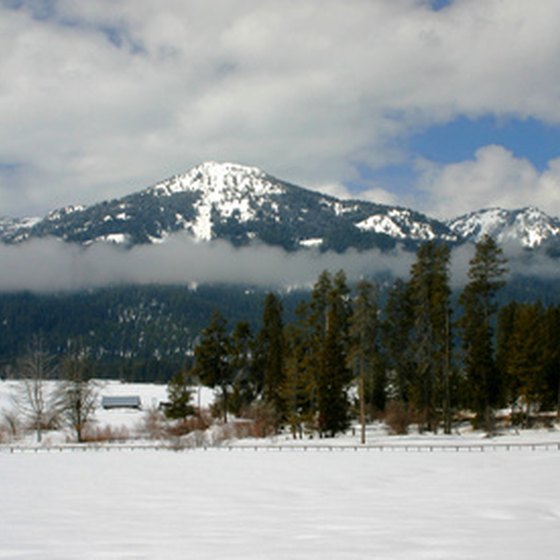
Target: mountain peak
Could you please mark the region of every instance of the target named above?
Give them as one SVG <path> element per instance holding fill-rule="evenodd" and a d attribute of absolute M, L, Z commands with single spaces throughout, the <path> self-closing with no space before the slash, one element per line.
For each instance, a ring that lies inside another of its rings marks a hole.
<path fill-rule="evenodd" d="M 451 230 L 460 237 L 477 241 L 484 235 L 489 235 L 500 243 L 514 240 L 520 243 L 523 247 L 530 248 L 538 247 L 548 238 L 560 235 L 560 220 L 551 217 L 540 209 L 531 206 L 514 210 L 508 210 L 500 208 L 489 208 L 474 212 L 455 218 L 447 223 Z"/>
<path fill-rule="evenodd" d="M 183 174 L 172 177 L 148 189 L 147 192 L 157 197 L 169 197 L 182 193 L 191 193 L 195 198 L 193 207 L 196 218 L 189 225 L 194 237 L 200 240 L 209 240 L 213 238 L 214 221 L 217 215 L 223 220 L 235 216 L 239 223 L 245 223 L 254 219 L 264 197 L 283 194 L 284 188 L 279 182 L 257 168 L 233 163 L 221 163 L 209 161 L 197 166 Z"/>
<path fill-rule="evenodd" d="M 237 163 L 227 162 L 206 161 L 194 167 L 189 173 L 202 173 L 215 176 L 224 176 L 230 174 L 264 176 L 265 174 L 262 170 L 254 166 L 249 166 Z"/>
<path fill-rule="evenodd" d="M 147 189 L 152 193 L 158 196 L 168 196 L 180 192 L 190 192 L 200 190 L 207 192 L 243 191 L 260 183 L 266 182 L 267 176 L 263 171 L 258 168 L 232 163 L 223 163 L 208 161 L 196 166 L 185 173 L 174 176 Z"/>

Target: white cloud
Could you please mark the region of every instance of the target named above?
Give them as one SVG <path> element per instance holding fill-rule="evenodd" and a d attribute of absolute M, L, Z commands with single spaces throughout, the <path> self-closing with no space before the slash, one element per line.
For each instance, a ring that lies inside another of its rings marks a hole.
<path fill-rule="evenodd" d="M 398 276 L 406 276 L 414 258 L 412 254 L 399 251 L 384 254 L 376 250 L 361 253 L 351 250 L 343 254 L 324 253 L 311 249 L 295 253 L 287 253 L 281 249 L 265 246 L 235 248 L 226 242 L 197 243 L 187 236 L 177 235 L 170 238 L 163 244 L 138 246 L 128 250 L 106 244 L 98 244 L 86 248 L 52 239 L 38 240 L 10 246 L 0 244 L 0 291 L 25 291 L 44 292 L 72 290 L 122 284 L 174 284 L 179 285 L 223 282 L 266 286 L 291 287 L 312 285 L 323 270 L 335 271 L 343 269 L 350 280 L 390 272 Z"/>
<path fill-rule="evenodd" d="M 472 160 L 443 165 L 425 161 L 418 162 L 418 170 L 421 176 L 420 185 L 425 194 L 424 210 L 432 215 L 447 218 L 453 217 L 473 210 L 497 206 L 510 209 L 514 209 L 529 206 L 536 206 L 553 216 L 560 216 L 560 159 L 550 161 L 547 169 L 540 173 L 528 160 L 516 158 L 512 153 L 500 146 L 487 146 L 478 150 Z"/>
<path fill-rule="evenodd" d="M 256 245 L 240 248 L 236 248 L 224 241 L 198 243 L 182 233 L 169 237 L 164 244 L 137 246 L 130 250 L 109 244 L 99 243 L 86 248 L 52 239 L 35 240 L 16 245 L 0 245 L 0 292 L 28 291 L 42 293 L 72 291 L 109 286 L 153 284 L 168 285 L 194 285 L 212 283 L 224 283 L 279 288 L 311 287 L 324 269 L 333 272 L 344 270 L 350 283 L 365 278 L 390 275 L 407 279 L 416 254 L 398 249 L 385 253 L 375 250 L 360 252 L 349 250 L 344 253 L 321 253 L 314 248 L 289 254 L 280 248 Z M 529 256 L 517 246 L 505 246 L 509 268 L 513 274 L 560 279 L 560 272 L 557 262 L 539 254 Z M 450 281 L 453 289 L 461 289 L 467 280 L 469 262 L 474 254 L 474 245 L 467 244 L 453 249 L 450 267 Z"/>
<path fill-rule="evenodd" d="M 445 9 L 435 13 L 424 0 L 268 0 L 229 0 L 220 4 L 199 0 L 134 0 L 83 2 L 54 0 L 40 19 L 31 15 L 38 2 L 0 2 L 0 162 L 22 164 L 17 196 L 0 170 L 0 214 L 43 211 L 63 204 L 94 201 L 118 196 L 209 159 L 253 164 L 297 184 L 341 183 L 352 177 L 356 163 L 375 166 L 398 162 L 402 157 L 396 141 L 410 130 L 463 115 L 475 116 L 484 114 L 530 116 L 554 123 L 560 123 L 560 36 L 556 29 L 560 14 L 558 0 L 508 0 L 456 0 Z M 8 9 L 9 4 L 22 4 L 19 10 Z"/>

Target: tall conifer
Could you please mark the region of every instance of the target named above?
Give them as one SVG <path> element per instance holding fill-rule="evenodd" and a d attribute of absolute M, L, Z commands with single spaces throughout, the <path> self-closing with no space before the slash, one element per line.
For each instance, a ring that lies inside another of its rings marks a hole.
<path fill-rule="evenodd" d="M 388 397 L 401 403 L 406 408 L 411 399 L 411 395 L 415 373 L 415 362 L 411 342 L 414 324 L 414 315 L 411 295 L 410 284 L 400 279 L 396 279 L 388 293 L 384 311 L 384 316 L 381 326 L 381 333 L 382 349 L 387 369 L 391 391 Z"/>
<path fill-rule="evenodd" d="M 385 382 L 384 373 L 380 367 L 380 357 L 377 343 L 379 322 L 378 318 L 377 287 L 366 281 L 361 281 L 357 287 L 357 293 L 354 303 L 353 313 L 350 320 L 350 346 L 348 356 L 348 361 L 358 385 L 359 411 L 361 430 L 361 444 L 365 443 L 366 408 L 368 388 L 371 388 L 371 393 L 374 406 L 380 409 L 384 409 L 385 399 Z"/>
<path fill-rule="evenodd" d="M 285 380 L 284 361 L 284 343 L 283 308 L 280 299 L 274 293 L 270 293 L 265 297 L 263 311 L 263 325 L 257 339 L 256 359 L 258 367 L 262 368 L 263 392 L 263 400 L 273 408 L 278 428 L 286 416 L 286 407 L 283 389 Z"/>
<path fill-rule="evenodd" d="M 484 423 L 487 430 L 492 431 L 492 410 L 500 403 L 502 391 L 500 376 L 495 357 L 494 344 L 494 330 L 493 321 L 497 310 L 496 295 L 498 291 L 505 283 L 503 278 L 507 271 L 501 250 L 490 236 L 485 236 L 476 245 L 475 255 L 469 263 L 468 282 L 458 300 L 463 308 L 463 314 L 459 322 L 465 358 L 465 367 L 471 399 L 470 405 L 477 415 L 478 424 Z"/>
<path fill-rule="evenodd" d="M 227 423 L 228 401 L 230 389 L 233 382 L 233 375 L 234 371 L 231 364 L 231 342 L 226 330 L 227 323 L 223 316 L 216 310 L 214 310 L 209 325 L 202 331 L 200 340 L 194 350 L 195 360 L 193 371 L 205 384 L 211 387 L 219 387 L 221 392 L 223 420 Z"/>
<path fill-rule="evenodd" d="M 449 387 L 450 379 L 449 362 L 450 342 L 451 338 L 449 325 L 450 307 L 449 268 L 450 251 L 448 245 L 440 245 L 430 241 L 421 245 L 417 253 L 417 258 L 411 269 L 410 289 L 414 321 L 414 334 L 412 340 L 416 369 L 412 393 L 416 407 L 423 416 L 423 425 L 427 430 L 436 431 L 438 424 L 438 410 L 443 409 L 445 427 L 449 431 L 450 403 Z"/>

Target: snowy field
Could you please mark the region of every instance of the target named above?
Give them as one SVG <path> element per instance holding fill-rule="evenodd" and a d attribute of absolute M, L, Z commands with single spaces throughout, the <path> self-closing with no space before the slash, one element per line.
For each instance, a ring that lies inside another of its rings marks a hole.
<path fill-rule="evenodd" d="M 0 447 L 0 559 L 58 560 L 159 559 L 266 559 L 447 559 L 556 559 L 560 557 L 560 458 L 558 426 L 550 430 L 510 432 L 490 440 L 468 429 L 450 436 L 418 435 L 390 437 L 379 423 L 368 428 L 368 443 L 375 445 L 424 445 L 422 452 L 366 450 L 312 451 L 312 445 L 357 445 L 359 435 L 350 433 L 334 440 L 304 440 L 309 450 L 252 448 L 264 445 L 293 445 L 287 434 L 266 440 L 227 440 L 220 443 L 223 447 L 177 451 L 127 450 L 48 451 L 49 446 L 65 440 L 65 433 L 46 434 L 41 449 L 34 452 L 34 434 L 23 437 L 22 448 L 12 453 L 9 446 Z M 165 386 L 104 383 L 100 395 L 141 395 L 144 411 L 97 410 L 97 426 L 125 427 L 134 435 L 148 410 L 166 398 Z M 538 444 L 549 442 L 549 450 L 527 447 L 453 451 L 453 445 Z M 13 407 L 14 382 L 0 382 L 0 411 Z M 204 389 L 199 396 L 204 407 L 212 400 L 212 392 Z M 428 451 L 431 444 L 452 446 L 445 450 Z M 228 450 L 227 445 L 246 446 Z"/>
<path fill-rule="evenodd" d="M 560 542 L 560 452 L 529 451 L 470 453 L 417 453 L 365 451 L 353 452 L 215 450 L 203 451 L 129 451 L 0 453 L 0 493 L 3 505 L 0 509 L 0 558 L 35 559 L 213 559 L 361 559 L 558 559 Z"/>

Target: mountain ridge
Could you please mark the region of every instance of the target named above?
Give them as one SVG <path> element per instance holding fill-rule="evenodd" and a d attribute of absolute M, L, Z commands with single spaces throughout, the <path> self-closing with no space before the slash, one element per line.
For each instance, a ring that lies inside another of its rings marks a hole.
<path fill-rule="evenodd" d="M 437 220 L 412 209 L 356 199 L 346 200 L 304 188 L 276 178 L 258 168 L 234 163 L 205 162 L 184 173 L 172 176 L 144 189 L 119 198 L 86 206 L 69 206 L 54 210 L 42 218 L 0 218 L 0 242 L 14 244 L 37 238 L 52 237 L 86 246 L 94 243 L 105 242 L 126 246 L 162 243 L 171 235 L 184 232 L 200 243 L 222 238 L 237 246 L 247 245 L 256 241 L 293 251 L 314 247 L 324 251 L 365 250 L 375 248 L 388 251 L 398 245 L 413 251 L 424 240 L 441 240 L 454 245 L 476 241 L 484 234 L 490 234 L 500 243 L 517 243 L 525 249 L 535 250 L 553 243 L 560 244 L 560 220 L 534 207 L 512 210 L 489 208 L 465 214 L 449 220 Z"/>

